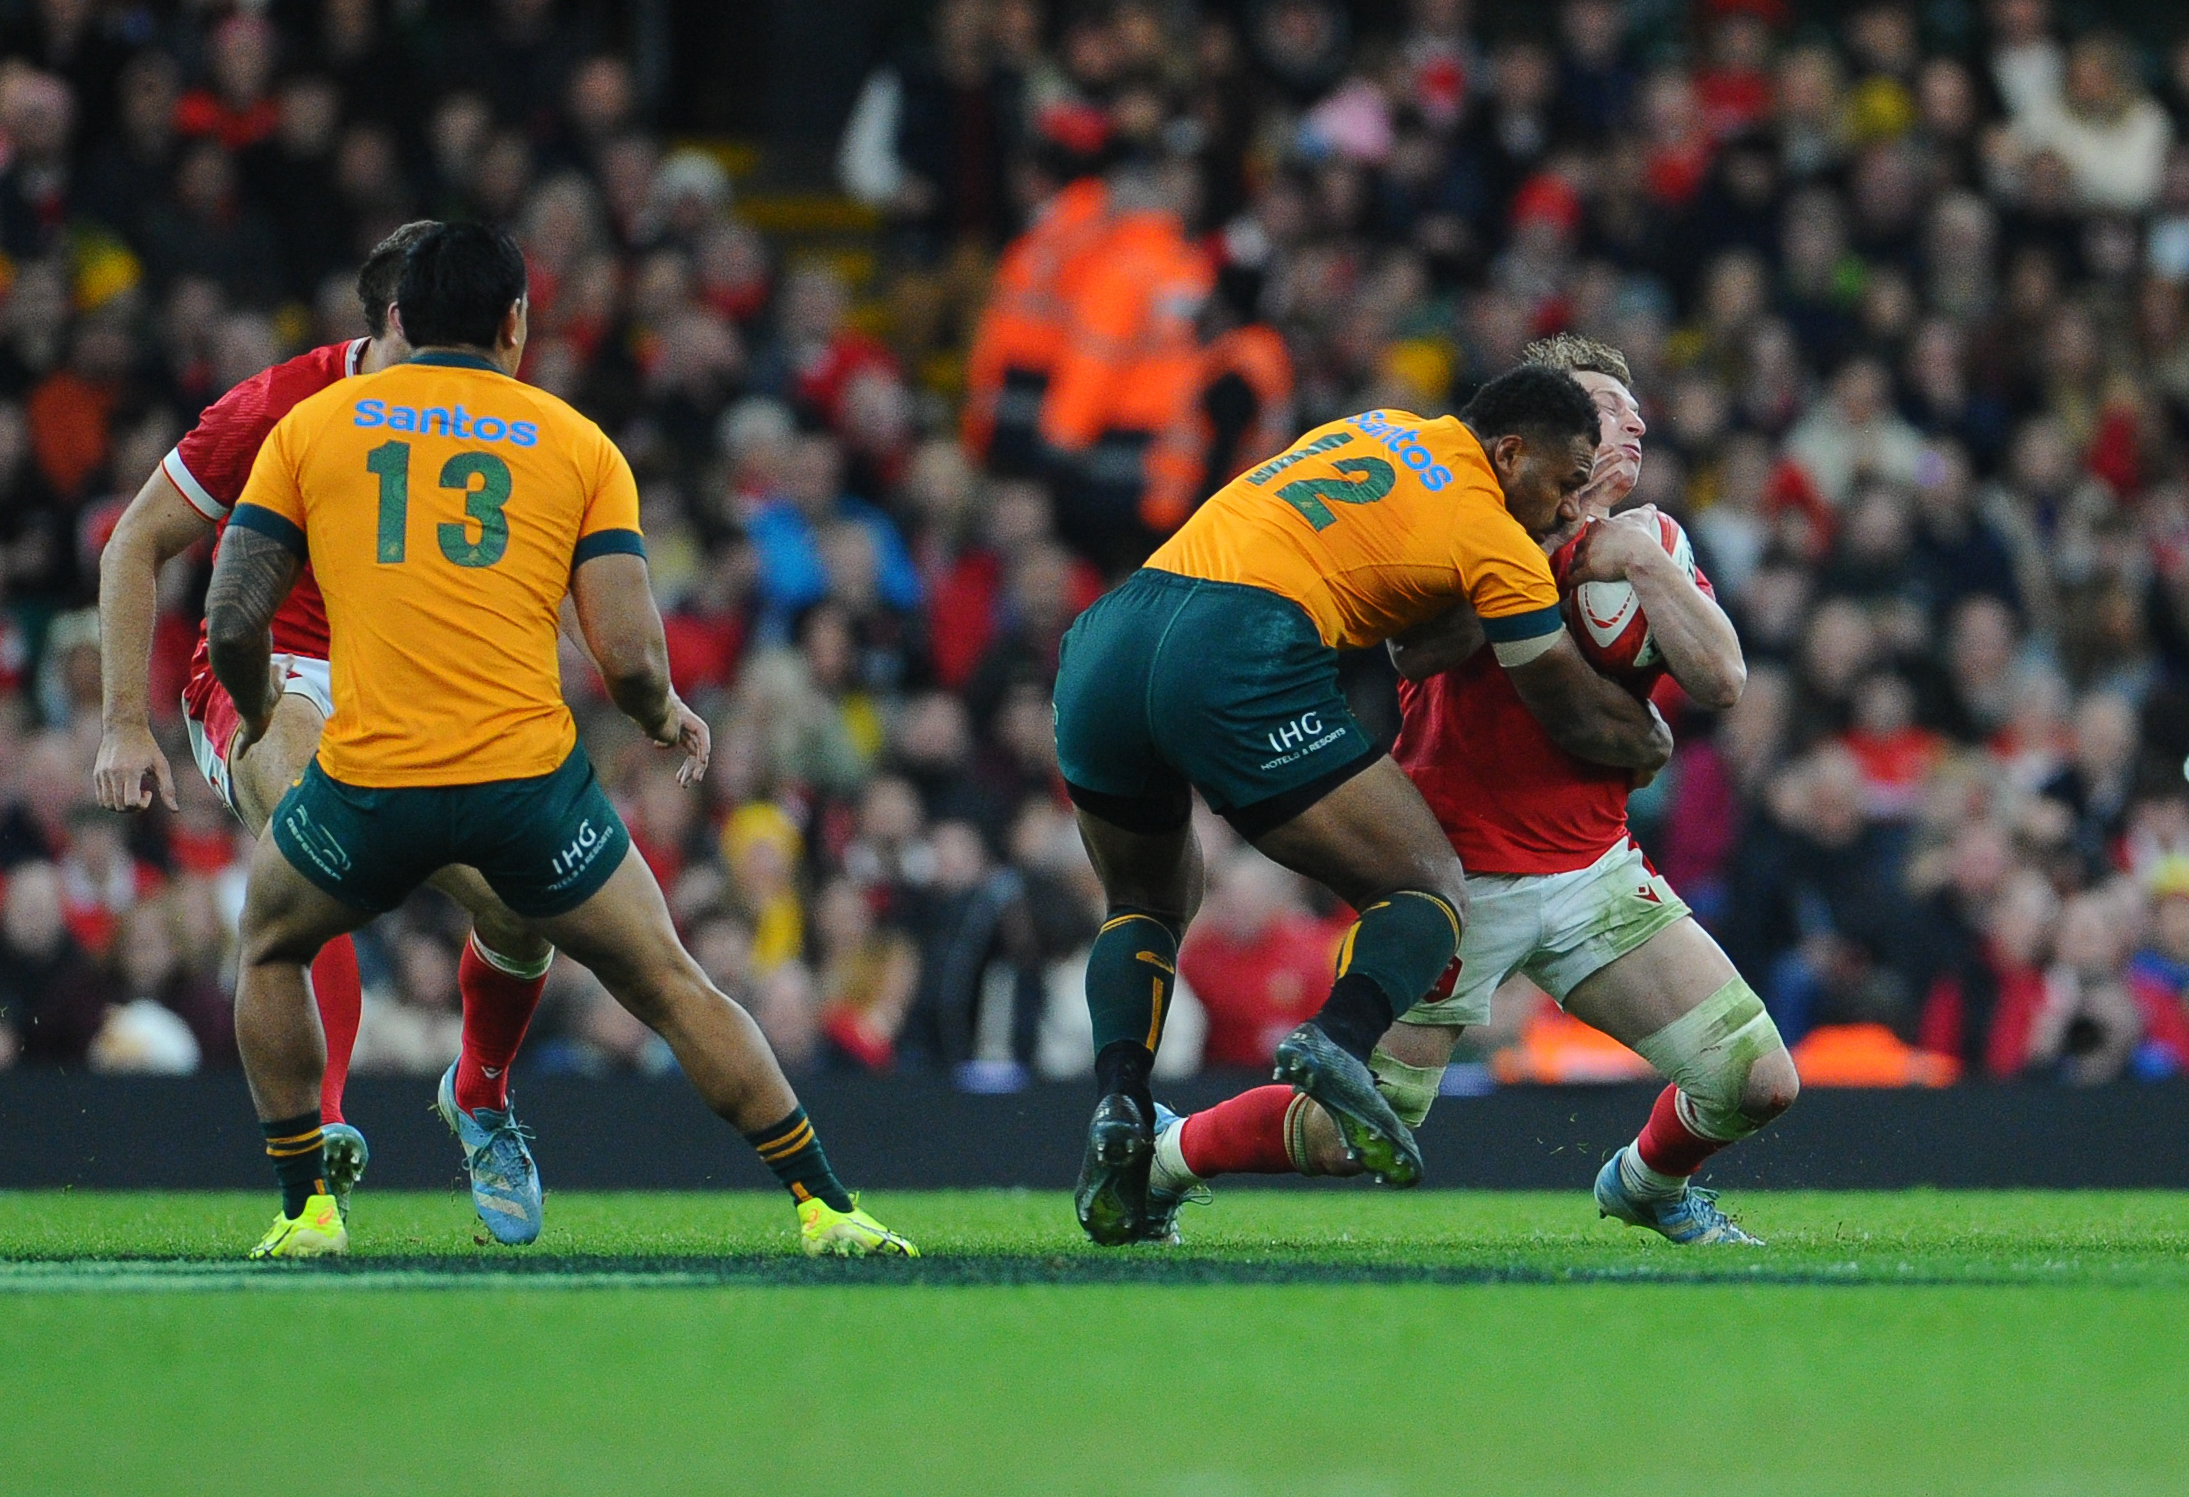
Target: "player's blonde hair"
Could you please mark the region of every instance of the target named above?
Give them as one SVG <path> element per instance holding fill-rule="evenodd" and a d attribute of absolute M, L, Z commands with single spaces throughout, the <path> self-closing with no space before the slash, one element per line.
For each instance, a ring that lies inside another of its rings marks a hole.
<path fill-rule="evenodd" d="M 1619 350 L 1596 339 L 1562 331 L 1529 344 L 1522 350 L 1522 361 L 1570 372 L 1596 372 L 1617 380 L 1632 390 L 1633 380 L 1628 362 Z"/>

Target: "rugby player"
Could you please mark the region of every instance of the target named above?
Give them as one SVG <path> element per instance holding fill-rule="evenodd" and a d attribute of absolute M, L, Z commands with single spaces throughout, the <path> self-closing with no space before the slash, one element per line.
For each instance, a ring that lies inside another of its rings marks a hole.
<path fill-rule="evenodd" d="M 100 594 L 103 726 L 94 779 L 100 804 L 117 811 L 146 810 L 156 794 L 172 810 L 176 804 L 170 767 L 149 727 L 148 673 L 159 569 L 213 529 L 217 544 L 268 431 L 300 401 L 347 377 L 377 372 L 407 359 L 410 349 L 390 312 L 405 251 L 435 225 L 421 220 L 397 228 L 367 256 L 356 285 L 369 336 L 312 350 L 242 382 L 212 405 L 148 478 L 125 511 L 102 554 Z M 529 1243 L 541 1228 L 542 1201 L 537 1172 L 508 1102 L 507 1071 L 540 998 L 553 950 L 513 915 L 471 869 L 449 868 L 431 880 L 470 912 L 476 925 L 458 966 L 463 1018 L 461 1055 L 441 1081 L 440 1109 L 464 1144 L 478 1214 L 498 1241 Z M 182 705 L 193 756 L 210 787 L 256 837 L 263 833 L 271 809 L 308 761 L 332 707 L 326 612 L 308 567 L 271 622 L 273 646 L 282 656 L 282 693 L 267 731 L 245 750 L 236 744 L 240 715 L 213 673 L 202 627 Z M 321 1093 L 327 1182 L 344 1216 L 370 1156 L 363 1134 L 343 1121 L 342 1097 L 361 1013 L 360 983 L 354 950 L 347 935 L 327 943 L 312 967 L 312 986 L 328 1048 Z"/>
<path fill-rule="evenodd" d="M 1455 965 L 1437 991 L 1399 1017 L 1370 1059 L 1381 1089 L 1403 1121 L 1420 1124 L 1464 1026 L 1486 1021 L 1493 992 L 1516 971 L 1525 973 L 1573 1014 L 1634 1048 L 1670 1078 L 1640 1135 L 1603 1165 L 1594 1188 L 1600 1212 L 1682 1243 L 1756 1243 L 1689 1180 L 1710 1155 L 1776 1119 L 1798 1095 L 1796 1069 L 1761 1001 L 1632 841 L 1625 818 L 1630 772 L 1569 749 L 1529 711 L 1482 649 L 1483 627 L 1461 609 L 1393 644 L 1404 719 L 1396 753 L 1467 868 L 1471 915 Z M 1644 431 L 1625 358 L 1600 342 L 1563 334 L 1529 347 L 1527 361 L 1572 372 L 1594 400 L 1602 418 L 1594 474 L 1580 501 L 1590 534 L 1562 538 L 1568 582 L 1626 579 L 1635 589 L 1671 679 L 1706 708 L 1731 707 L 1746 680 L 1738 639 L 1705 578 L 1690 578 L 1661 547 L 1653 510 L 1610 517 L 1637 481 Z M 1165 1127 L 1157 1147 L 1153 1193 L 1168 1208 L 1208 1177 L 1227 1171 L 1355 1174 L 1332 1120 L 1284 1088 L 1264 1087 Z"/>
<path fill-rule="evenodd" d="M 1337 652 L 1400 637 L 1467 601 L 1517 695 L 1576 753 L 1650 772 L 1670 755 L 1670 734 L 1655 711 L 1589 667 L 1564 627 L 1550 564 L 1538 541 L 1576 519 L 1575 496 L 1589 478 L 1599 418 L 1587 394 L 1566 372 L 1529 365 L 1489 382 L 1457 419 L 1374 411 L 1312 429 L 1284 453 L 1224 486 L 1133 576 L 1082 615 L 1064 641 L 1055 700 L 1060 763 L 1109 909 L 1088 961 L 1099 1101 L 1090 1124 L 1075 1203 L 1082 1226 L 1099 1244 L 1131 1242 L 1146 1234 L 1154 1110 L 1147 1086 L 1183 934 L 1201 897 L 1202 862 L 1189 822 L 1190 786 L 1268 857 L 1322 883 L 1357 911 L 1327 1002 L 1277 1047 L 1277 1078 L 1317 1102 L 1340 1130 L 1346 1156 L 1396 1187 L 1418 1182 L 1422 1162 L 1410 1130 L 1380 1094 L 1367 1064 L 1379 1038 L 1447 969 L 1460 942 L 1467 898 L 1461 865 L 1420 793 L 1356 722 L 1337 686 Z"/>
<path fill-rule="evenodd" d="M 298 404 L 272 431 L 233 512 L 207 597 L 211 667 L 238 708 L 237 754 L 264 740 L 283 698 L 267 629 L 309 561 L 328 610 L 333 707 L 312 760 L 279 801 L 252 859 L 242 926 L 236 1036 L 283 1194 L 282 1209 L 252 1257 L 304 1257 L 346 1251 L 348 1233 L 324 1185 L 318 1089 L 325 1054 L 304 971 L 323 945 L 391 909 L 445 864 L 469 865 L 533 932 L 588 965 L 616 998 L 664 1037 L 703 1098 L 742 1132 L 792 1194 L 807 1252 L 911 1253 L 911 1246 L 859 1209 L 834 1175 L 806 1116 L 752 1019 L 711 985 L 677 940 L 663 896 L 594 775 L 562 696 L 557 659 L 558 616 L 565 593 L 613 700 L 656 744 L 683 752 L 680 781 L 693 784 L 707 768 L 709 731 L 673 692 L 638 526 L 637 489 L 628 463 L 596 426 L 553 397 L 515 380 L 527 332 L 526 267 L 509 236 L 479 225 L 437 225 L 405 257 L 395 307 L 413 350 L 408 362 L 332 386 Z"/>

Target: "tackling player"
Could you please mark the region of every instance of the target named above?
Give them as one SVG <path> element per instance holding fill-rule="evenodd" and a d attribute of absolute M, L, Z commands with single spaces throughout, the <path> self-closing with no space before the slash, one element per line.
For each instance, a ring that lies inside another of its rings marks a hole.
<path fill-rule="evenodd" d="M 612 699 L 658 745 L 683 752 L 680 783 L 695 783 L 708 766 L 709 730 L 674 694 L 638 526 L 638 494 L 629 464 L 598 428 L 555 397 L 515 380 L 527 332 L 526 267 L 514 242 L 497 230 L 464 223 L 431 228 L 406 255 L 396 309 L 414 351 L 406 363 L 329 388 L 297 405 L 274 429 L 234 511 L 207 599 L 212 669 L 240 709 L 239 752 L 267 734 L 283 697 L 267 628 L 309 561 L 328 609 L 334 706 L 313 759 L 279 802 L 252 858 L 235 1014 L 238 1043 L 283 1194 L 282 1210 L 251 1257 L 307 1257 L 347 1251 L 347 1230 L 324 1188 L 318 1091 L 324 1054 L 304 971 L 323 945 L 396 906 L 445 864 L 469 865 L 525 923 L 587 965 L 618 1000 L 662 1035 L 702 1097 L 741 1131 L 794 1197 L 806 1252 L 912 1254 L 912 1246 L 860 1210 L 835 1177 L 804 1113 L 752 1018 L 713 987 L 678 941 L 663 895 L 594 775 L 561 692 L 557 620 L 566 594 Z"/>
<path fill-rule="evenodd" d="M 317 348 L 244 381 L 212 404 L 148 479 L 125 511 L 102 554 L 100 594 L 103 730 L 94 778 L 100 804 L 117 812 L 147 809 L 155 792 L 171 810 L 176 804 L 170 767 L 149 727 L 148 672 L 159 569 L 213 530 L 218 544 L 266 435 L 296 404 L 343 379 L 399 365 L 411 352 L 390 312 L 404 255 L 435 224 L 422 220 L 402 226 L 373 249 L 356 282 L 369 337 Z M 521 924 L 470 869 L 450 868 L 432 881 L 471 912 L 476 927 L 458 966 L 463 1014 L 461 1055 L 441 1082 L 442 1110 L 464 1143 L 478 1214 L 498 1241 L 524 1244 L 539 1235 L 542 1203 L 536 1170 L 507 1100 L 507 1071 L 541 996 L 553 949 Z M 273 648 L 283 656 L 282 693 L 266 731 L 246 748 L 236 743 L 241 717 L 212 672 L 203 626 L 182 703 L 193 756 L 210 786 L 256 837 L 264 832 L 271 809 L 311 757 L 332 706 L 327 615 L 309 568 L 271 620 Z M 343 1213 L 370 1157 L 363 1134 L 343 1121 L 342 1097 L 360 1018 L 360 983 L 353 945 L 346 935 L 328 943 L 312 966 L 312 986 L 328 1049 L 321 1091 L 327 1182 Z"/>
<path fill-rule="evenodd" d="M 1403 1014 L 1371 1057 L 1380 1088 L 1402 1118 L 1419 1125 L 1464 1026 L 1487 1021 L 1492 993 L 1514 972 L 1524 972 L 1576 1016 L 1631 1046 L 1670 1078 L 1641 1134 L 1603 1166 L 1594 1189 L 1601 1212 L 1683 1243 L 1756 1242 L 1717 1209 L 1714 1193 L 1688 1183 L 1711 1153 L 1760 1129 L 1793 1103 L 1799 1084 L 1791 1059 L 1760 1000 L 1631 840 L 1625 819 L 1630 772 L 1570 751 L 1531 714 L 1482 650 L 1483 628 L 1462 609 L 1394 644 L 1404 718 L 1396 753 L 1465 863 L 1472 914 L 1453 969 L 1430 997 Z M 1581 504 L 1591 525 L 1560 548 L 1568 582 L 1625 580 L 1634 587 L 1672 680 L 1707 708 L 1731 707 L 1746 678 L 1738 639 L 1705 579 L 1691 580 L 1660 545 L 1653 510 L 1610 517 L 1637 481 L 1644 430 L 1623 356 L 1596 341 L 1563 335 L 1529 346 L 1527 361 L 1570 371 L 1588 390 L 1602 417 L 1595 471 Z M 1167 1127 L 1158 1143 L 1154 1193 L 1166 1207 L 1212 1175 L 1229 1171 L 1355 1174 L 1331 1122 L 1281 1088 L 1264 1087 Z"/>
<path fill-rule="evenodd" d="M 1671 736 L 1653 710 L 1587 666 L 1563 624 L 1552 570 L 1537 540 L 1575 519 L 1574 495 L 1589 478 L 1597 410 L 1569 374 L 1526 366 L 1489 383 L 1457 420 L 1377 411 L 1326 424 L 1217 492 L 1140 570 L 1082 615 L 1065 638 L 1055 698 L 1059 761 L 1109 907 L 1086 969 L 1101 1098 L 1090 1125 L 1075 1204 L 1084 1230 L 1106 1246 L 1137 1240 L 1149 1231 L 1148 1176 L 1155 1118 L 1147 1081 L 1175 974 L 1177 947 L 1201 897 L 1201 857 L 1189 820 L 1191 787 L 1269 857 L 1322 883 L 1357 911 L 1327 1003 L 1277 1048 L 1277 1074 L 1335 1120 L 1347 1155 L 1395 1186 L 1416 1183 L 1422 1164 L 1410 1130 L 1379 1093 L 1367 1062 L 1379 1038 L 1453 960 L 1467 903 L 1461 866 L 1417 789 L 1356 723 L 1337 684 L 1337 651 L 1399 637 L 1467 600 L 1518 696 L 1584 753 L 1648 771 L 1667 759 Z"/>

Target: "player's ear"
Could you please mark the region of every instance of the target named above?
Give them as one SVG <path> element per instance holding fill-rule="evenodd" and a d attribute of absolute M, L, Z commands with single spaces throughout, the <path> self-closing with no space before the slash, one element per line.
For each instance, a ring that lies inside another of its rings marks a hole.
<path fill-rule="evenodd" d="M 403 327 L 398 303 L 390 302 L 387 307 L 385 315 L 385 326 L 393 336 L 408 345 L 408 339 Z"/>
<path fill-rule="evenodd" d="M 1525 457 L 1525 439 L 1517 433 L 1509 433 L 1492 440 L 1487 449 L 1493 468 L 1501 480 L 1510 482 L 1517 473 Z"/>

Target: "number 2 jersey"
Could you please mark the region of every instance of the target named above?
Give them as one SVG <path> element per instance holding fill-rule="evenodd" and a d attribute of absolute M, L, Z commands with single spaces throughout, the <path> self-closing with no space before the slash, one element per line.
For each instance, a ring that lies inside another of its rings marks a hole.
<path fill-rule="evenodd" d="M 627 461 L 597 426 L 556 398 L 471 355 L 430 352 L 387 370 L 345 381 L 299 403 L 270 433 L 229 523 L 267 534 L 307 559 L 319 582 L 328 618 L 335 711 L 320 739 L 319 763 L 338 782 L 369 788 L 471 784 L 547 775 L 575 748 L 575 727 L 562 695 L 557 656 L 558 613 L 576 565 L 606 553 L 643 554 L 635 482 Z"/>
<path fill-rule="evenodd" d="M 1260 587 L 1290 599 L 1307 611 L 1325 645 L 1340 649 L 1372 646 L 1446 611 L 1461 597 L 1471 600 L 1492 642 L 1534 639 L 1563 626 L 1552 570 L 1540 547 L 1511 515 L 1483 447 L 1456 417 L 1427 420 L 1401 411 L 1372 411 L 1313 428 L 1285 452 L 1223 486 L 1148 560 L 1148 567 L 1184 576 Z"/>
<path fill-rule="evenodd" d="M 1468 874 L 1541 875 L 1585 869 L 1628 836 L 1626 804 L 1632 771 L 1578 759 L 1559 746 L 1525 705 L 1487 647 L 1451 670 L 1421 682 L 1399 682 L 1402 728 L 1392 753 L 1432 809 Z M 1650 679 L 1651 695 L 1664 707 L 1676 688 L 1660 668 Z M 1553 562 L 1554 575 L 1564 575 L 1564 552 L 1579 543 L 1576 536 Z M 1711 583 L 1697 571 L 1697 583 L 1713 598 Z"/>

